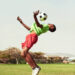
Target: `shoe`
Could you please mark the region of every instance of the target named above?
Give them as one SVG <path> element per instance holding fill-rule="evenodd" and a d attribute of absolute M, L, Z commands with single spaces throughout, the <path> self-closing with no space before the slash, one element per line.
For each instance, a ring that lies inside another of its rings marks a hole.
<path fill-rule="evenodd" d="M 38 75 L 40 70 L 42 69 L 40 67 L 36 67 L 36 68 L 32 70 L 32 75 Z"/>

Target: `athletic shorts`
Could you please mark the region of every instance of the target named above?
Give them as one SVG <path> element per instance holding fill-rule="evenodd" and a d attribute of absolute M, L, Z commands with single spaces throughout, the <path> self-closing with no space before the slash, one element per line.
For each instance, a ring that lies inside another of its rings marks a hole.
<path fill-rule="evenodd" d="M 35 33 L 30 33 L 32 34 L 28 34 L 26 37 L 26 39 L 24 43 L 22 43 L 22 50 L 25 46 L 26 47 L 30 49 L 33 45 L 34 44 L 37 42 L 38 38 L 37 34 Z"/>

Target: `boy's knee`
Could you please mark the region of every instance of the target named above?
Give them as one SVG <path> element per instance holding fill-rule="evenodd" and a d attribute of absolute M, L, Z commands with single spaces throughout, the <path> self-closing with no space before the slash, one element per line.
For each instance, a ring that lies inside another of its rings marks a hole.
<path fill-rule="evenodd" d="M 26 55 L 24 51 L 22 51 L 21 54 L 22 57 L 26 57 L 24 56 Z"/>
<path fill-rule="evenodd" d="M 23 51 L 22 53 L 21 51 L 21 56 L 24 57 L 26 57 L 27 53 L 27 51 Z"/>
<path fill-rule="evenodd" d="M 20 55 L 23 57 L 24 57 L 24 55 L 22 51 Z"/>
<path fill-rule="evenodd" d="M 26 47 L 22 49 L 24 50 L 21 52 L 21 56 L 24 57 L 25 57 L 29 49 Z"/>

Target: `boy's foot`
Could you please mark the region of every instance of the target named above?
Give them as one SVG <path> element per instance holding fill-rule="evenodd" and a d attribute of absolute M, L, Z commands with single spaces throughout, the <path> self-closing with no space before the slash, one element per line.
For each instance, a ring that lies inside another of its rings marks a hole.
<path fill-rule="evenodd" d="M 40 67 L 36 67 L 36 68 L 32 70 L 32 75 L 38 75 L 40 70 L 42 69 Z"/>

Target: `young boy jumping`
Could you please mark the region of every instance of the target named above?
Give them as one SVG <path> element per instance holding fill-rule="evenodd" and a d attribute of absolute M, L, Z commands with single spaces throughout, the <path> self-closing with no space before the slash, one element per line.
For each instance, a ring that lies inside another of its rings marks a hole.
<path fill-rule="evenodd" d="M 31 27 L 31 28 L 25 24 L 23 22 L 20 17 L 17 17 L 17 19 L 29 32 L 30 30 L 30 35 L 29 33 L 26 37 L 26 39 L 24 43 L 22 43 L 22 50 L 21 55 L 30 66 L 31 66 L 32 70 L 32 75 L 38 75 L 40 70 L 42 69 L 36 64 L 36 63 L 33 59 L 30 53 L 29 52 L 30 48 L 38 41 L 38 37 L 39 35 L 48 31 L 54 32 L 56 30 L 56 26 L 53 24 L 40 24 L 38 21 L 37 16 L 39 13 L 39 11 L 37 11 L 33 13 L 34 18 L 35 22 Z"/>

